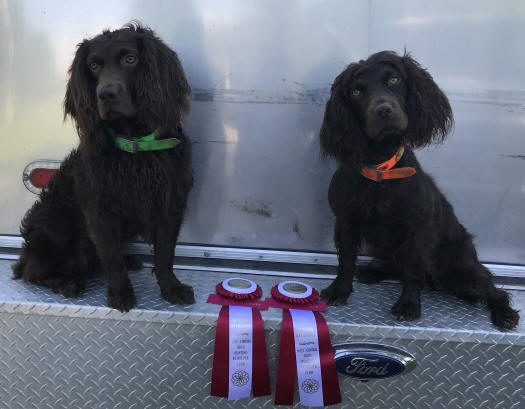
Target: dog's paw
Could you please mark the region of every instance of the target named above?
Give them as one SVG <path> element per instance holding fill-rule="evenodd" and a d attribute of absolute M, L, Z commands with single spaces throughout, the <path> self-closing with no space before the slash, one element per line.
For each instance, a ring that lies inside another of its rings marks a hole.
<path fill-rule="evenodd" d="M 491 310 L 491 320 L 494 325 L 501 329 L 505 330 L 509 330 L 514 328 L 518 325 L 519 321 L 519 315 L 518 311 L 514 310 L 509 306 L 505 306 L 500 308 Z"/>
<path fill-rule="evenodd" d="M 133 289 L 130 284 L 118 289 L 112 288 L 108 288 L 107 299 L 107 303 L 109 307 L 116 309 L 122 312 L 128 312 L 131 308 L 135 306 L 136 300 Z"/>
<path fill-rule="evenodd" d="M 84 292 L 85 288 L 85 280 L 81 278 L 66 277 L 62 276 L 63 277 L 51 277 L 43 283 L 48 286 L 56 293 L 58 293 L 68 298 L 77 298 L 81 296 Z"/>
<path fill-rule="evenodd" d="M 362 265 L 357 268 L 356 275 L 357 280 L 362 283 L 367 284 L 371 284 L 378 283 L 386 279 L 394 278 L 394 274 L 392 273 L 389 274 L 383 267 L 374 265 Z"/>
<path fill-rule="evenodd" d="M 21 260 L 20 259 L 17 263 L 12 266 L 13 275 L 13 279 L 18 279 L 22 278 L 24 272 L 25 266 L 25 262 Z"/>
<path fill-rule="evenodd" d="M 356 274 L 356 278 L 360 283 L 367 284 L 373 284 L 381 282 L 383 279 L 380 277 L 378 277 L 370 272 L 371 271 L 358 271 Z"/>
<path fill-rule="evenodd" d="M 164 299 L 169 302 L 173 304 L 191 304 L 195 303 L 194 293 L 192 287 L 181 283 L 177 285 L 173 285 L 168 288 L 161 288 L 161 294 Z"/>
<path fill-rule="evenodd" d="M 133 255 L 126 254 L 125 256 L 124 254 L 124 261 L 126 268 L 127 271 L 137 271 L 141 269 L 143 264 L 141 260 L 137 257 Z"/>
<path fill-rule="evenodd" d="M 338 306 L 346 305 L 348 297 L 352 291 L 352 285 L 342 285 L 335 279 L 329 286 L 321 291 L 320 295 L 321 299 L 325 300 L 329 305 Z"/>
<path fill-rule="evenodd" d="M 391 311 L 393 318 L 399 321 L 411 321 L 420 318 L 421 312 L 421 307 L 419 302 L 414 301 L 407 299 L 400 299 L 392 306 Z"/>

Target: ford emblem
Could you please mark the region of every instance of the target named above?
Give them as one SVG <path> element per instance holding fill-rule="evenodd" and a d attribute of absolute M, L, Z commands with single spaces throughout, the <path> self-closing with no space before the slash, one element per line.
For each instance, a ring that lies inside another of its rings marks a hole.
<path fill-rule="evenodd" d="M 395 346 L 371 342 L 347 342 L 349 343 L 335 344 L 333 345 L 336 368 L 339 373 L 348 376 L 364 381 L 387 378 L 411 371 L 416 365 L 416 361 L 415 357 L 406 351 L 400 348 Z"/>

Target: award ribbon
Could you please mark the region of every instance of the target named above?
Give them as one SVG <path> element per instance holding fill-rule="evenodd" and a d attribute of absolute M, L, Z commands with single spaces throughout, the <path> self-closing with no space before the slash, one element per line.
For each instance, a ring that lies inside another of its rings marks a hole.
<path fill-rule="evenodd" d="M 322 406 L 335 404 L 341 402 L 341 396 L 328 327 L 324 318 L 319 311 L 326 311 L 326 305 L 324 301 L 319 302 L 319 295 L 317 291 L 307 284 L 296 281 L 286 281 L 271 289 L 272 299 L 266 299 L 269 306 L 283 309 L 283 317 L 275 399 L 275 405 L 293 405 L 294 387 L 296 375 L 297 377 L 301 404 L 307 406 Z"/>
<path fill-rule="evenodd" d="M 212 373 L 211 396 L 225 397 L 232 400 L 248 397 L 253 389 L 253 397 L 268 395 L 271 393 L 270 387 L 268 365 L 263 323 L 259 309 L 267 310 L 266 303 L 257 300 L 262 296 L 262 289 L 251 280 L 240 278 L 232 278 L 219 283 L 216 287 L 217 294 L 210 294 L 207 302 L 222 305 L 218 318 L 215 341 Z"/>

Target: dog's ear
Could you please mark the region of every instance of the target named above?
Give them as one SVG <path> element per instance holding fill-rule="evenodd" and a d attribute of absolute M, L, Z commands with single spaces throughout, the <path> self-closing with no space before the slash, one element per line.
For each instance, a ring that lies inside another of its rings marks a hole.
<path fill-rule="evenodd" d="M 135 84 L 135 94 L 139 110 L 138 114 L 146 121 L 155 127 L 165 130 L 178 126 L 189 112 L 189 97 L 191 90 L 187 82 L 183 68 L 175 52 L 171 49 L 149 29 L 138 26 L 136 30 L 139 35 L 141 65 Z"/>
<path fill-rule="evenodd" d="M 409 120 L 405 143 L 412 148 L 418 148 L 423 147 L 432 143 L 441 143 L 453 127 L 454 121 L 452 111 L 448 99 L 434 81 L 431 75 L 423 68 L 410 55 L 405 54 L 401 59 L 405 68 L 407 76 L 407 107 L 406 109 Z"/>
<path fill-rule="evenodd" d="M 78 44 L 76 53 L 72 63 L 68 71 L 69 75 L 64 102 L 64 121 L 69 116 L 73 119 L 80 139 L 81 150 L 86 150 L 97 145 L 93 139 L 97 133 L 95 130 L 100 123 L 98 115 L 94 81 L 89 70 L 87 63 L 87 57 L 89 49 L 89 40 L 84 40 L 82 43 Z"/>
<path fill-rule="evenodd" d="M 352 107 L 347 88 L 354 72 L 359 66 L 358 62 L 348 66 L 335 80 L 331 88 L 331 95 L 326 105 L 324 117 L 320 133 L 321 156 L 325 158 L 331 157 L 339 161 L 343 161 L 359 169 L 363 165 L 361 152 L 363 151 L 362 145 L 365 140 L 361 125 L 357 116 Z"/>

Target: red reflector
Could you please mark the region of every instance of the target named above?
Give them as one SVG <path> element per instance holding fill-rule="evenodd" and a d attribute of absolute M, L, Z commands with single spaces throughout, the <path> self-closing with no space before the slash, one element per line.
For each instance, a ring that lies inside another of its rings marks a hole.
<path fill-rule="evenodd" d="M 58 169 L 35 168 L 37 169 L 32 170 L 29 176 L 30 183 L 37 188 L 42 188 L 48 185 L 49 182 L 53 177 Z"/>

